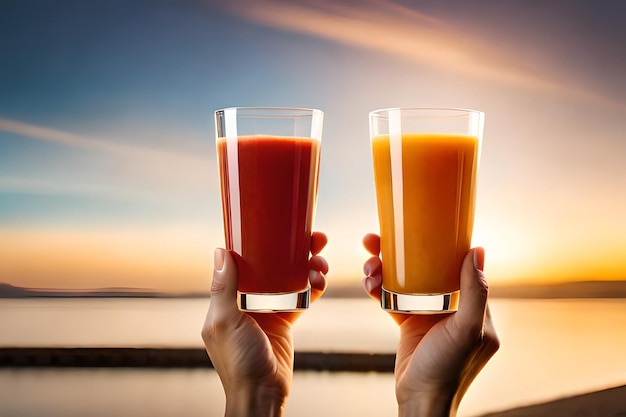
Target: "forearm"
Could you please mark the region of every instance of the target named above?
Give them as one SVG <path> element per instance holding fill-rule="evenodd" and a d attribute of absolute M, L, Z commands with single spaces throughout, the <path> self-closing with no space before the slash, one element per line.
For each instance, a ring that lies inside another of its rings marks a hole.
<path fill-rule="evenodd" d="M 270 390 L 263 387 L 253 386 L 241 386 L 226 394 L 226 404 L 225 417 L 282 417 L 286 399 L 279 394 L 274 390 Z"/>

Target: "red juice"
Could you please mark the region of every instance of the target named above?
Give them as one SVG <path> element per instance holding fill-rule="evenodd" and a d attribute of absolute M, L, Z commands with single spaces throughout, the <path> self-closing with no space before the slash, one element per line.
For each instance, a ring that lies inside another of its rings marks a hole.
<path fill-rule="evenodd" d="M 308 263 L 312 225 L 317 193 L 320 151 L 320 141 L 312 138 L 255 135 L 216 139 L 220 173 L 226 245 L 227 249 L 235 252 L 239 276 L 238 290 L 245 293 L 289 293 L 305 290 L 308 285 Z"/>

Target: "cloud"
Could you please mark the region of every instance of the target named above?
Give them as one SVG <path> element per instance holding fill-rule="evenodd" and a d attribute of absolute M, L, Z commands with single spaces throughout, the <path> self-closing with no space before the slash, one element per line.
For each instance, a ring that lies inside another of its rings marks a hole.
<path fill-rule="evenodd" d="M 193 156 L 170 150 L 163 150 L 120 143 L 120 140 L 94 138 L 87 136 L 50 128 L 17 121 L 0 118 L 0 131 L 7 132 L 35 139 L 53 142 L 68 146 L 106 153 L 119 155 L 127 157 L 178 158 L 186 159 L 190 162 L 198 162 L 199 158 Z"/>
<path fill-rule="evenodd" d="M 230 11 L 250 21 L 280 29 L 306 33 L 344 43 L 393 54 L 421 63 L 487 77 L 515 82 L 549 84 L 526 73 L 512 66 L 501 63 L 494 65 L 493 56 L 502 56 L 502 52 L 488 45 L 482 45 L 468 39 L 467 34 L 457 34 L 452 27 L 441 20 L 386 0 L 373 0 L 360 3 L 349 3 L 326 0 L 304 3 L 297 3 L 280 0 L 271 0 L 267 2 L 258 2 L 251 0 L 237 0 L 227 3 Z"/>
<path fill-rule="evenodd" d="M 232 0 L 223 4 L 231 13 L 254 23 L 282 30 L 298 32 L 401 57 L 410 61 L 446 71 L 457 72 L 490 80 L 548 91 L 563 93 L 624 110 L 624 103 L 613 101 L 590 91 L 562 82 L 557 75 L 549 74 L 546 70 L 530 66 L 529 61 L 517 55 L 519 51 L 510 51 L 499 38 L 486 43 L 471 35 L 467 29 L 457 27 L 450 23 L 388 0 L 370 0 L 359 2 L 340 0 L 311 0 L 303 2 L 292 2 L 288 0 L 271 0 L 260 2 L 253 0 Z"/>
<path fill-rule="evenodd" d="M 158 199 L 159 195 L 153 192 L 138 189 L 124 188 L 119 186 L 102 184 L 91 184 L 83 182 L 56 181 L 47 179 L 37 178 L 27 178 L 11 176 L 0 176 L 0 193 L 15 193 L 37 195 L 48 195 L 52 196 L 57 195 L 72 196 L 95 197 L 103 197 L 117 199 L 134 199 L 141 198 Z"/>
<path fill-rule="evenodd" d="M 71 168 L 73 160 L 63 167 L 49 168 L 38 166 L 36 171 L 40 174 L 29 173 L 28 178 L 18 174 L 0 178 L 0 191 L 17 191 L 40 194 L 69 194 L 114 196 L 131 199 L 141 196 L 156 196 L 161 192 L 193 192 L 213 190 L 217 181 L 213 177 L 217 176 L 216 162 L 209 154 L 203 155 L 186 153 L 176 150 L 134 145 L 122 142 L 121 140 L 97 138 L 22 122 L 0 118 L 0 132 L 7 132 L 31 139 L 51 142 L 73 148 L 85 149 L 93 153 L 72 158 L 107 158 L 113 160 L 108 170 L 92 176 L 98 168 L 78 173 Z M 49 172 L 49 176 L 42 178 L 42 172 Z"/>

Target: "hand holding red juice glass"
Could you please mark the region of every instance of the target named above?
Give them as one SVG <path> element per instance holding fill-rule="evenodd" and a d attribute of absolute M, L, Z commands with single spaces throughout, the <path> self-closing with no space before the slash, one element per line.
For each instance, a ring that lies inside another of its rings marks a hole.
<path fill-rule="evenodd" d="M 308 308 L 310 297 L 308 278 L 311 234 L 317 196 L 323 114 L 320 110 L 295 108 L 244 107 L 216 110 L 216 142 L 220 176 L 226 248 L 235 253 L 239 278 L 238 299 L 240 310 L 266 312 L 299 310 Z"/>

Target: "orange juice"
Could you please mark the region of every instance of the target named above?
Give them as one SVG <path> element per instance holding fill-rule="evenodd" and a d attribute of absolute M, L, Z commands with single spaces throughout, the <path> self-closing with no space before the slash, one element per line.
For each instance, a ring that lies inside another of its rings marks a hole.
<path fill-rule="evenodd" d="M 381 237 L 381 254 L 383 262 L 383 289 L 402 294 L 440 294 L 458 291 L 461 264 L 470 247 L 473 224 L 477 166 L 478 162 L 478 137 L 458 134 L 418 134 L 405 133 L 391 136 L 381 135 L 372 137 L 372 148 Z"/>

